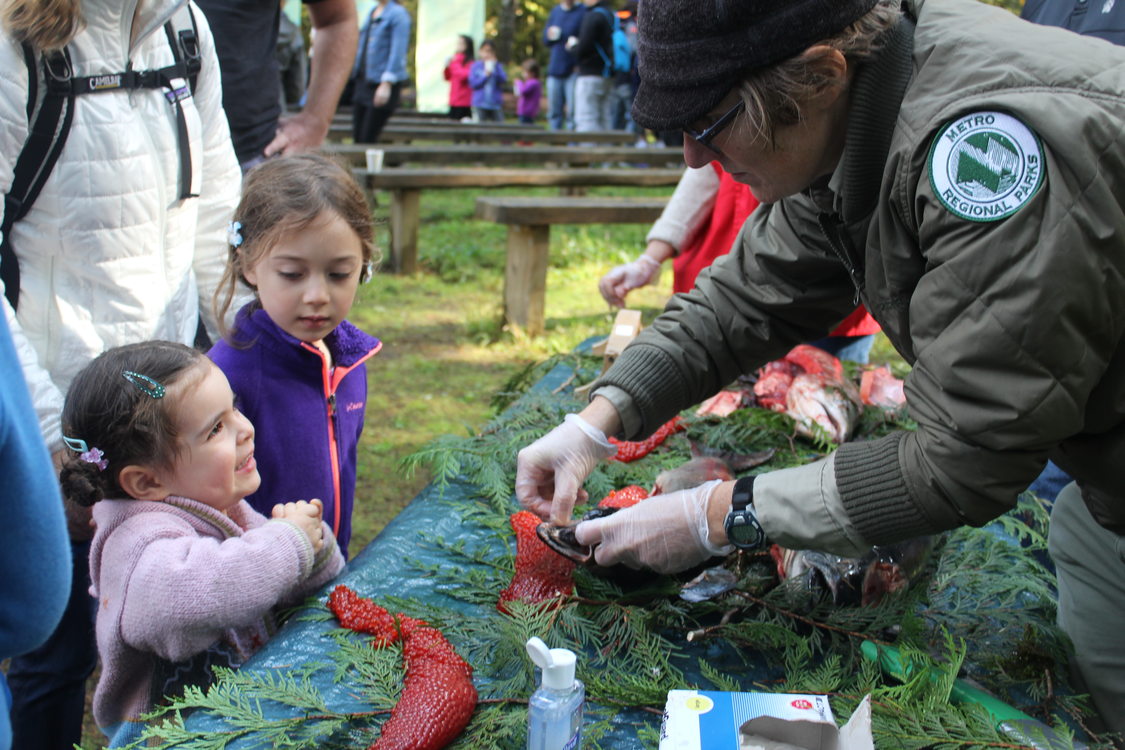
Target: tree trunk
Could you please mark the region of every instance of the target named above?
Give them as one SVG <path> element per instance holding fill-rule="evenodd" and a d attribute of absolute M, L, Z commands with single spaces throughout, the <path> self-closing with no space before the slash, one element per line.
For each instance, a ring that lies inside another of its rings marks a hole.
<path fill-rule="evenodd" d="M 498 21 L 498 32 L 496 41 L 498 58 L 507 63 L 516 62 L 511 59 L 514 41 L 515 17 L 516 4 L 514 0 L 501 0 L 501 6 Z"/>

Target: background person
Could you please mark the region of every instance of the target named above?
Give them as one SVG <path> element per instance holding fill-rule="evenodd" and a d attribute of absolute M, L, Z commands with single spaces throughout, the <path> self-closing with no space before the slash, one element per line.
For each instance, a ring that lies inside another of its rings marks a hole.
<path fill-rule="evenodd" d="M 549 13 L 543 35 L 543 41 L 550 51 L 546 79 L 548 110 L 547 117 L 550 130 L 574 130 L 574 90 L 576 78 L 575 60 L 567 49 L 569 39 L 578 35 L 586 9 L 584 2 L 573 0 L 562 0 Z"/>
<path fill-rule="evenodd" d="M 1 301 L 38 416 L 42 438 L 58 464 L 65 454 L 60 427 L 63 396 L 77 372 L 104 349 L 153 337 L 193 344 L 203 323 L 217 337 L 208 302 L 217 286 L 225 256 L 226 227 L 237 200 L 241 177 L 221 104 L 220 70 L 206 17 L 192 6 L 202 64 L 195 82 L 173 106 L 167 88 L 117 89 L 78 96 L 66 144 L 31 209 L 9 231 L 19 270 L 19 290 L 5 289 L 19 304 Z M 41 52 L 69 46 L 76 78 L 160 69 L 175 61 L 163 24 L 172 18 L 180 3 L 164 0 L 141 3 L 104 0 L 49 6 L 34 0 L 9 0 L 3 5 L 0 41 L 0 132 L 6 134 L 0 152 L 0 187 L 9 192 L 15 162 L 28 137 L 29 78 L 20 40 Z M 98 662 L 93 629 L 95 601 L 88 595 L 87 552 L 92 532 L 89 509 L 66 504 L 74 565 L 71 598 L 60 625 L 43 646 L 12 661 L 7 677 L 13 695 L 13 744 L 22 750 L 54 750 L 80 743 L 86 680 Z M 276 104 L 277 79 L 270 80 L 269 97 Z M 119 30 L 132 27 L 139 33 L 133 40 Z"/>
<path fill-rule="evenodd" d="M 692 293 L 678 296 L 597 381 L 590 405 L 519 454 L 515 492 L 524 506 L 558 521 L 569 520 L 579 487 L 595 462 L 611 453 L 605 434 L 636 440 L 733 380 L 823 332 L 861 299 L 912 369 L 905 381 L 907 405 L 919 429 L 843 445 L 820 462 L 653 498 L 605 519 L 578 524 L 578 543 L 598 545 L 596 560 L 675 572 L 739 545 L 759 549 L 767 539 L 786 547 L 854 555 L 871 546 L 990 520 L 1009 509 L 1050 457 L 1076 479 L 1057 496 L 1048 543 L 1058 572 L 1059 622 L 1075 644 L 1075 663 L 1110 730 L 1125 731 L 1125 644 L 1117 626 L 1125 617 L 1125 362 L 1120 349 L 1125 336 L 1125 167 L 1125 146 L 1118 137 L 1125 114 L 1125 52 L 1110 44 L 1024 23 L 1004 10 L 967 0 L 928 3 L 892 0 L 823 0 L 795 9 L 785 0 L 750 5 L 708 0 L 665 0 L 639 4 L 640 87 L 634 105 L 634 119 L 652 129 L 685 128 L 685 162 L 694 168 L 716 159 L 762 201 L 734 249 L 701 274 Z"/>
<path fill-rule="evenodd" d="M 526 124 L 534 124 L 539 114 L 542 95 L 542 90 L 539 78 L 539 65 L 533 58 L 526 58 L 521 66 L 520 77 L 514 82 L 514 90 L 517 100 L 516 105 L 519 122 Z"/>
<path fill-rule="evenodd" d="M 567 48 L 576 61 L 576 76 L 574 102 L 575 132 L 585 132 L 607 130 L 610 125 L 610 95 L 612 83 L 612 71 L 607 71 L 603 53 L 611 57 L 613 53 L 611 16 L 612 10 L 605 0 L 581 0 L 587 8 L 578 35 L 567 41 Z"/>
<path fill-rule="evenodd" d="M 223 103 L 238 160 L 244 171 L 273 154 L 295 153 L 318 148 L 327 134 L 353 59 L 357 35 L 356 11 L 353 0 L 304 0 L 314 32 L 311 51 L 315 63 L 311 67 L 304 106 L 300 112 L 282 117 L 282 106 L 276 94 L 279 69 L 276 53 L 282 5 L 276 0 L 197 0 L 197 4 L 205 13 L 213 31 L 222 74 Z"/>
<path fill-rule="evenodd" d="M 746 220 L 759 204 L 747 186 L 735 180 L 715 161 L 698 168 L 687 168 L 662 213 L 647 235 L 645 251 L 635 260 L 612 269 L 599 280 L 599 291 L 609 304 L 623 308 L 626 294 L 633 289 L 656 282 L 662 264 L 671 258 L 673 262 L 673 294 L 690 292 L 699 273 L 717 258 L 726 254 L 737 240 Z M 808 342 L 842 359 L 866 365 L 879 326 L 861 304 L 827 336 Z"/>
<path fill-rule="evenodd" d="M 449 118 L 458 121 L 472 117 L 471 101 L 472 97 L 472 90 L 469 84 L 469 75 L 474 58 L 474 44 L 472 38 L 466 35 L 459 35 L 457 39 L 456 51 L 448 60 L 444 69 L 444 79 L 450 82 L 449 103 Z"/>
<path fill-rule="evenodd" d="M 469 77 L 469 84 L 472 91 L 472 107 L 474 119 L 480 122 L 503 122 L 503 88 L 507 81 L 507 77 L 503 64 L 497 59 L 495 43 L 491 40 L 483 40 L 479 47 L 478 57 L 471 66 Z"/>
<path fill-rule="evenodd" d="M 355 143 L 376 143 L 383 128 L 400 102 L 402 89 L 407 79 L 407 57 L 412 25 L 412 20 L 408 12 L 395 0 L 378 0 L 365 21 L 360 33 L 360 39 L 352 71 L 353 85 L 353 139 Z"/>

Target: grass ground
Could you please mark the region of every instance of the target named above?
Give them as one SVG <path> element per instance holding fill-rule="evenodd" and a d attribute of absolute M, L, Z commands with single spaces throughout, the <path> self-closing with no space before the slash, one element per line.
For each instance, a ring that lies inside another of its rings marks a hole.
<path fill-rule="evenodd" d="M 430 191 L 423 194 L 420 245 L 421 272 L 409 277 L 381 273 L 363 287 L 349 317 L 354 323 L 384 341 L 384 350 L 368 364 L 369 393 L 364 434 L 360 446 L 359 471 L 351 550 L 354 556 L 430 481 L 426 473 L 404 474 L 400 461 L 438 435 L 471 433 L 494 414 L 489 401 L 510 377 L 529 364 L 572 348 L 590 336 L 607 334 L 614 315 L 597 292 L 596 281 L 607 269 L 640 253 L 647 227 L 639 225 L 553 227 L 546 305 L 546 335 L 532 340 L 502 326 L 502 293 L 506 228 L 472 219 L 474 191 Z M 671 276 L 666 270 L 656 286 L 635 291 L 628 300 L 648 321 L 657 315 L 670 293 Z M 103 747 L 102 737 L 88 715 L 83 748 Z M 895 356 L 884 339 L 878 343 L 873 358 L 880 362 Z M 376 217 L 386 217 L 388 196 L 380 194 Z M 381 247 L 388 246 L 384 225 L 377 234 Z M 521 190 L 518 194 L 553 193 Z M 636 194 L 668 192 L 636 190 Z"/>

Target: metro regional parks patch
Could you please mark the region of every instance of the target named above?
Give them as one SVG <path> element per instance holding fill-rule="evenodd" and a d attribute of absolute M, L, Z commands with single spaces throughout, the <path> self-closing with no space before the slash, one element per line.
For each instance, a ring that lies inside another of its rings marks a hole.
<path fill-rule="evenodd" d="M 1036 135 L 1019 120 L 1005 113 L 985 111 L 968 114 L 954 121 L 938 134 L 930 148 L 929 161 L 930 183 L 940 202 L 955 215 L 972 221 L 985 222 L 999 220 L 1011 215 L 1029 201 L 1045 181 L 1045 161 L 1042 147 Z"/>

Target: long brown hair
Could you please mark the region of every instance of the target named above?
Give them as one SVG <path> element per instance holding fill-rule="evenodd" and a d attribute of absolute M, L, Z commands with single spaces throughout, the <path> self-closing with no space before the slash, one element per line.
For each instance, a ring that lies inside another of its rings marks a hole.
<path fill-rule="evenodd" d="M 82 28 L 81 0 L 3 0 L 0 10 L 0 21 L 9 35 L 21 42 L 26 42 L 39 51 L 53 51 L 65 47 Z"/>
<path fill-rule="evenodd" d="M 363 260 L 366 266 L 377 260 L 371 212 L 362 191 L 345 168 L 325 155 L 307 153 L 269 159 L 250 171 L 244 180 L 242 197 L 234 215 L 232 238 L 237 244 L 230 244 L 228 263 L 214 297 L 214 312 L 225 337 L 229 333 L 225 320 L 239 282 L 250 288 L 244 274 L 264 257 L 283 235 L 309 227 L 324 211 L 332 211 L 347 223 L 361 240 Z M 360 280 L 366 280 L 369 272 L 366 268 Z"/>

